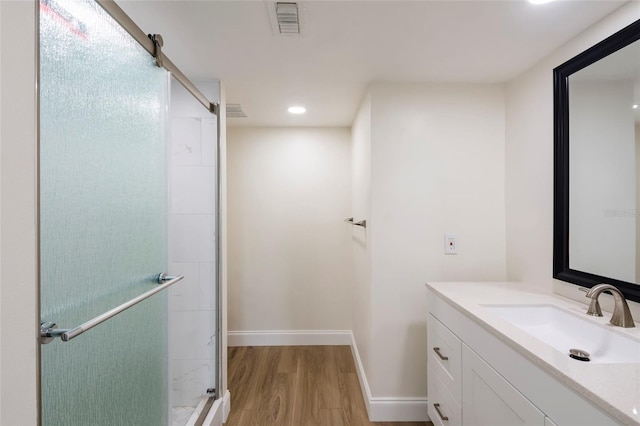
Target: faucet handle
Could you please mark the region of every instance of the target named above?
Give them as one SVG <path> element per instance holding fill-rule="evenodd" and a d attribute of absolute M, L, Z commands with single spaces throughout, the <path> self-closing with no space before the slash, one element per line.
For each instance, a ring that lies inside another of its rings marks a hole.
<path fill-rule="evenodd" d="M 603 316 L 599 302 L 597 297 L 590 297 L 588 294 L 584 296 L 591 299 L 587 312 L 587 315 L 598 317 L 602 317 Z M 582 287 L 578 287 L 579 290 L 588 293 L 589 289 Z"/>
<path fill-rule="evenodd" d="M 591 299 L 591 301 L 589 307 L 587 311 L 587 315 L 589 315 L 597 317 L 601 317 L 603 316 L 599 302 L 597 298 L 595 299 Z"/>

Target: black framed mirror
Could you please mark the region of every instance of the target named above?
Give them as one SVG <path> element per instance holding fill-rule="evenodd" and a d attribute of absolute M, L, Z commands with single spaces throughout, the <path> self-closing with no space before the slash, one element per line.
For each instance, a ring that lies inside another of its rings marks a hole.
<path fill-rule="evenodd" d="M 640 24 L 639 20 L 554 69 L 554 231 L 553 278 L 587 287 L 602 283 L 609 283 L 619 288 L 629 300 L 640 302 L 640 150 L 640 35 Z"/>

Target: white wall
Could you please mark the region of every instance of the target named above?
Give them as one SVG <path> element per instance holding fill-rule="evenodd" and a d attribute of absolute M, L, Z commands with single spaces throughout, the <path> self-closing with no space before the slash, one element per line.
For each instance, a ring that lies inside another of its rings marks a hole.
<path fill-rule="evenodd" d="M 370 233 L 367 229 L 357 226 L 351 228 L 353 269 L 352 300 L 352 329 L 362 363 L 365 371 L 371 372 L 371 337 L 372 333 L 371 322 L 372 309 L 371 286 L 371 254 Z M 370 231 L 371 227 L 371 95 L 367 93 L 355 118 L 351 131 L 351 164 L 352 176 L 351 183 L 352 187 L 351 214 L 356 222 L 368 218 Z"/>
<path fill-rule="evenodd" d="M 640 2 L 631 2 L 593 26 L 542 60 L 528 71 L 507 84 L 506 157 L 506 208 L 507 230 L 507 270 L 509 279 L 529 281 L 582 301 L 586 298 L 578 292 L 575 286 L 552 279 L 553 233 L 553 87 L 552 72 L 555 67 L 633 22 L 640 16 Z"/>
<path fill-rule="evenodd" d="M 217 126 L 216 117 L 210 113 L 174 79 L 171 94 L 171 131 L 170 156 L 169 273 L 185 276 L 184 280 L 170 288 L 169 307 L 169 344 L 171 405 L 195 407 L 205 394 L 206 389 L 215 387 L 215 377 L 218 373 L 215 368 L 216 354 L 215 350 L 217 319 L 215 285 L 216 281 L 215 242 L 218 237 L 215 233 L 216 156 Z M 219 102 L 219 82 L 201 82 L 196 85 L 211 102 Z"/>
<path fill-rule="evenodd" d="M 38 331 L 39 314 L 37 302 L 37 246 L 36 221 L 37 205 L 36 178 L 37 174 L 36 105 L 35 83 L 36 79 L 36 12 L 37 2 L 0 1 L 0 51 L 1 71 L 0 90 L 2 94 L 0 104 L 0 203 L 1 207 L 0 236 L 0 308 L 2 329 L 0 352 L 0 404 L 1 410 L 0 425 L 36 425 L 38 413 Z"/>
<path fill-rule="evenodd" d="M 505 278 L 504 175 L 504 86 L 444 85 L 426 84 L 406 85 L 391 84 L 372 86 L 371 217 L 372 265 L 372 373 L 370 383 L 373 396 L 421 396 L 426 394 L 426 337 L 424 282 L 429 281 L 500 280 Z M 444 255 L 444 236 L 447 232 L 457 235 L 458 255 Z"/>
<path fill-rule="evenodd" d="M 348 129 L 335 128 L 229 128 L 228 133 L 228 161 L 229 331 L 265 330 L 351 330 L 351 289 L 350 230 L 343 220 L 350 215 L 350 138 Z"/>
<path fill-rule="evenodd" d="M 363 324 L 370 316 L 371 344 L 365 331 L 356 333 L 356 342 L 362 358 L 368 360 L 365 370 L 373 398 L 424 398 L 426 394 L 426 305 L 424 284 L 428 281 L 465 281 L 502 280 L 506 277 L 504 211 L 504 87 L 500 85 L 428 84 L 376 84 L 370 88 L 370 100 L 363 103 L 354 127 L 354 158 L 368 158 L 366 139 L 370 137 L 370 209 L 366 234 L 367 249 L 371 251 L 370 270 L 370 287 L 357 281 L 358 296 L 365 298 L 370 290 L 371 311 L 361 314 Z M 448 233 L 457 235 L 458 255 L 444 255 L 444 235 Z M 354 185 L 354 200 L 367 200 L 369 184 Z M 369 119 L 370 114 L 370 136 L 361 128 Z M 362 244 L 354 238 L 353 245 Z"/>
<path fill-rule="evenodd" d="M 636 282 L 636 217 L 635 213 L 636 199 L 636 175 L 633 85 L 631 81 L 613 81 L 573 80 L 569 96 L 569 132 L 571 136 L 569 164 L 570 199 L 569 204 L 569 226 L 570 268 L 632 282 Z"/>

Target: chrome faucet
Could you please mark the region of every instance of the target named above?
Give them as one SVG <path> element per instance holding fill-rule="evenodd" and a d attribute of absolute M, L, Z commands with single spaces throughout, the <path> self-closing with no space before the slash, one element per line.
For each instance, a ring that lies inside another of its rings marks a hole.
<path fill-rule="evenodd" d="M 623 294 L 614 286 L 607 284 L 599 284 L 587 291 L 586 296 L 591 299 L 591 302 L 587 314 L 594 316 L 603 316 L 600 307 L 598 300 L 599 295 L 604 291 L 610 291 L 614 298 L 614 310 L 610 322 L 613 325 L 627 328 L 631 328 L 635 327 L 633 319 L 627 303 Z"/>

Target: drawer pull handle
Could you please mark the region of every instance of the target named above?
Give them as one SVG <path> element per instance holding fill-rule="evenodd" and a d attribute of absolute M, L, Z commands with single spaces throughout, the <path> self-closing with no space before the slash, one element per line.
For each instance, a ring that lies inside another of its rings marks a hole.
<path fill-rule="evenodd" d="M 440 404 L 438 403 L 434 403 L 433 405 L 437 413 L 441 419 L 441 420 L 446 421 L 450 420 L 449 419 L 448 416 L 444 416 L 440 410 Z"/>
<path fill-rule="evenodd" d="M 442 355 L 442 354 L 439 347 L 433 347 L 434 352 L 438 355 L 441 360 L 447 360 L 450 359 L 446 356 Z"/>

